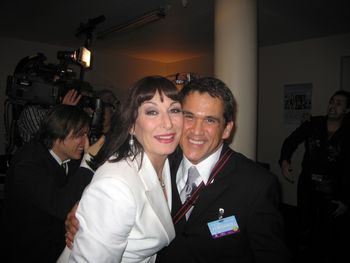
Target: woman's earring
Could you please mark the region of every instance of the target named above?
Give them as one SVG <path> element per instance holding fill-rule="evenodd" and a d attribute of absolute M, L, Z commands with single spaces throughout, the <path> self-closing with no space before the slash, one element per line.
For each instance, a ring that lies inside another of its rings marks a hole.
<path fill-rule="evenodd" d="M 129 144 L 130 148 L 130 150 L 134 155 L 135 151 L 135 144 L 133 136 L 133 134 L 130 134 Z"/>

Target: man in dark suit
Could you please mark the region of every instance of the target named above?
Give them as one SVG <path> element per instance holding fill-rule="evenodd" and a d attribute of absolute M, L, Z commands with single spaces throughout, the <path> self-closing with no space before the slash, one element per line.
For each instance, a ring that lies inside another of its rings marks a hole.
<path fill-rule="evenodd" d="M 160 251 L 157 256 L 157 262 L 258 262 L 274 262 L 279 263 L 290 262 L 290 256 L 283 239 L 283 225 L 282 218 L 278 210 L 279 204 L 279 186 L 276 177 L 241 154 L 232 150 L 223 142 L 231 136 L 234 125 L 235 105 L 232 93 L 224 83 L 214 78 L 203 78 L 190 82 L 181 92 L 183 99 L 184 124 L 182 137 L 180 143 L 183 153 L 177 153 L 172 162 L 172 213 L 176 232 L 176 236 L 169 246 Z M 194 166 L 199 173 L 190 186 L 187 185 L 188 169 Z M 193 191 L 187 194 L 187 201 L 183 196 L 182 192 L 189 188 Z"/>
<path fill-rule="evenodd" d="M 40 129 L 35 139 L 21 147 L 12 159 L 6 178 L 5 189 L 5 224 L 7 236 L 6 240 L 7 250 L 7 262 L 55 262 L 65 246 L 64 219 L 69 211 L 80 198 L 85 187 L 91 180 L 93 172 L 88 166 L 86 161 L 90 158 L 88 152 L 96 153 L 100 146 L 101 141 L 90 147 L 88 141 L 89 118 L 83 110 L 75 106 L 63 105 L 58 105 L 51 110 L 43 121 Z M 83 159 L 81 158 L 85 148 L 86 152 Z"/>

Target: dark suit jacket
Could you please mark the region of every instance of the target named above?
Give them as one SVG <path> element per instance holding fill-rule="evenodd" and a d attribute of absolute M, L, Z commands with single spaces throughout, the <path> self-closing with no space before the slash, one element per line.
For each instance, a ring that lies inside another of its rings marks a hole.
<path fill-rule="evenodd" d="M 282 218 L 279 212 L 279 185 L 275 176 L 238 152 L 233 152 L 230 159 L 218 174 L 213 183 L 204 188 L 198 197 L 188 222 L 184 219 L 175 226 L 176 236 L 169 246 L 158 253 L 157 262 L 233 262 L 237 263 L 270 262 L 283 263 L 291 260 L 283 239 L 283 225 Z M 218 208 L 224 208 L 224 217 L 234 215 L 239 226 L 240 232 L 216 239 L 212 239 L 207 223 L 218 219 Z M 176 173 L 182 157 L 172 162 L 172 215 L 182 206 L 175 181 Z M 232 151 L 224 144 L 223 153 L 227 150 Z"/>
<path fill-rule="evenodd" d="M 85 168 L 80 167 L 80 160 L 73 160 L 69 162 L 69 173 L 67 176 L 63 169 L 44 146 L 38 142 L 33 141 L 21 147 L 12 159 L 6 178 L 5 187 L 5 224 L 7 236 L 6 243 L 8 246 L 7 252 L 8 262 L 55 262 L 57 258 L 63 250 L 65 243 L 65 239 L 64 220 L 69 211 L 80 198 L 85 187 L 91 180 L 93 172 Z"/>

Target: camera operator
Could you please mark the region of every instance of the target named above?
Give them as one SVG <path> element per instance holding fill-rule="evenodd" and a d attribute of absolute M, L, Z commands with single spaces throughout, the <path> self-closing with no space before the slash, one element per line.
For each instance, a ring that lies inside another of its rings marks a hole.
<path fill-rule="evenodd" d="M 102 136 L 99 141 L 90 147 L 88 137 L 90 119 L 80 107 L 60 104 L 52 108 L 43 120 L 39 130 L 34 139 L 20 148 L 12 159 L 7 173 L 5 185 L 5 225 L 8 262 L 55 262 L 65 245 L 64 234 L 64 220 L 68 212 L 80 198 L 85 187 L 91 180 L 94 171 L 88 166 L 89 159 L 98 152 L 105 140 Z M 83 153 L 85 153 L 81 161 L 80 160 Z"/>
<path fill-rule="evenodd" d="M 17 121 L 18 132 L 22 142 L 22 144 L 30 141 L 33 137 L 35 133 L 39 130 L 40 124 L 47 114 L 50 108 L 48 107 L 44 107 L 41 105 L 26 105 L 23 109 Z M 66 94 L 63 98 L 61 103 L 67 105 L 77 105 L 82 95 L 75 90 L 71 88 Z"/>
<path fill-rule="evenodd" d="M 74 86 L 75 82 L 73 82 L 75 73 L 64 64 L 59 65 L 45 64 L 46 58 L 41 52 L 37 54 L 25 57 L 20 60 L 16 66 L 13 77 L 11 76 L 6 93 L 11 99 L 10 101 L 14 104 L 14 111 L 13 116 L 16 123 L 15 138 L 16 146 L 20 146 L 24 143 L 30 141 L 38 130 L 42 119 L 44 119 L 50 109 L 55 105 L 60 103 L 70 105 L 77 105 L 81 97 L 76 90 L 67 90 L 68 85 Z M 44 99 L 45 103 L 36 98 Z M 28 97 L 30 93 L 33 97 Z M 54 86 L 57 91 L 54 91 Z"/>
<path fill-rule="evenodd" d="M 39 128 L 41 120 L 44 119 L 50 108 L 60 103 L 70 105 L 76 105 L 84 109 L 91 116 L 90 127 L 90 139 L 92 143 L 96 142 L 101 135 L 106 133 L 109 128 L 111 116 L 117 107 L 119 102 L 110 90 L 105 90 L 94 92 L 90 84 L 81 80 L 77 80 L 73 69 L 68 67 L 72 62 L 69 56 L 61 55 L 68 53 L 60 51 L 56 54 L 60 61 L 60 65 L 46 64 L 46 57 L 41 53 L 23 58 L 16 66 L 13 76 L 9 76 L 6 92 L 13 109 L 12 117 L 15 125 L 7 126 L 15 129 L 7 128 L 9 141 L 8 152 L 12 152 L 13 146 L 20 146 L 32 139 L 34 134 Z M 72 66 L 76 65 L 74 61 Z"/>
<path fill-rule="evenodd" d="M 91 137 L 95 137 L 95 139 L 89 142 L 95 142 L 102 134 L 106 134 L 110 127 L 110 122 L 112 117 L 119 105 L 119 102 L 111 90 L 106 89 L 93 92 L 88 92 L 84 91 L 83 95 L 74 89 L 70 89 L 66 94 L 61 101 L 62 104 L 71 105 L 77 105 L 85 110 L 88 115 L 92 118 L 90 122 L 91 126 Z M 18 131 L 19 134 L 23 143 L 30 141 L 39 128 L 41 122 L 45 117 L 49 109 L 39 105 L 26 105 L 22 111 L 17 121 Z M 97 108 L 96 102 L 99 98 L 101 102 Z M 101 110 L 101 114 L 97 116 L 99 110 Z M 82 101 L 79 100 L 83 97 Z"/>

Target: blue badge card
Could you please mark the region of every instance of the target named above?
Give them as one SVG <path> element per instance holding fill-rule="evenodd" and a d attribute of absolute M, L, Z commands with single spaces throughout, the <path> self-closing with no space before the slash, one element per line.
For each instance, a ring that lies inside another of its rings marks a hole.
<path fill-rule="evenodd" d="M 235 216 L 232 216 L 224 218 L 215 221 L 209 222 L 207 224 L 211 233 L 211 234 L 214 239 L 229 235 L 236 233 L 240 231 Z"/>

